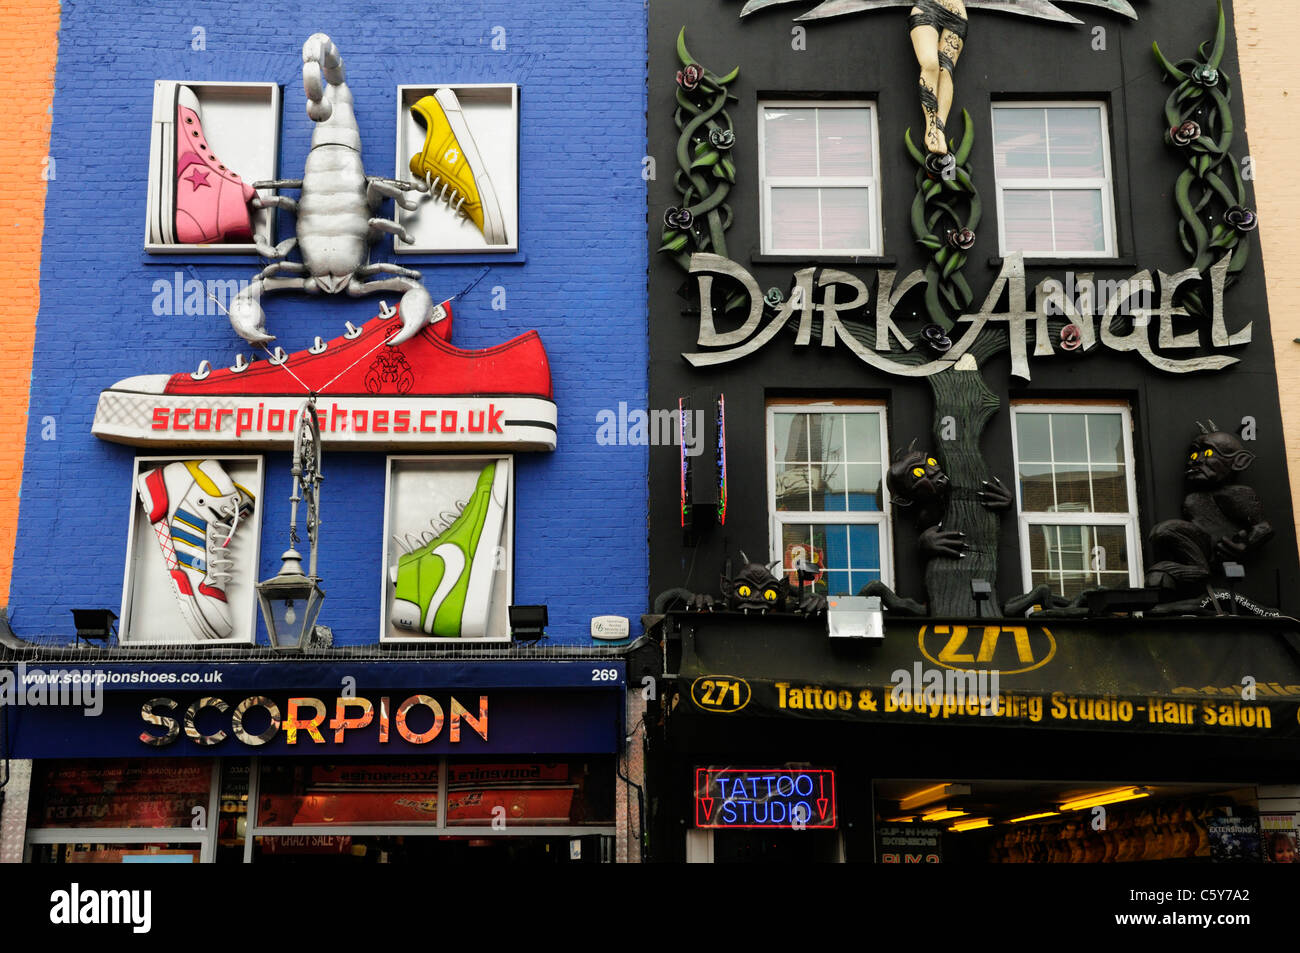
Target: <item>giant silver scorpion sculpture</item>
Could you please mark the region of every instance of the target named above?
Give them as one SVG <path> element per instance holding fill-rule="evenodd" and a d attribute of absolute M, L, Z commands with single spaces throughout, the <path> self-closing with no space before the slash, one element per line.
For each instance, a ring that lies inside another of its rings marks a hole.
<path fill-rule="evenodd" d="M 254 189 L 301 189 L 298 200 L 279 195 L 256 197 L 254 206 L 280 208 L 297 214 L 296 236 L 272 247 L 260 235 L 256 239 L 258 253 L 273 260 L 233 299 L 228 314 L 235 332 L 255 346 L 275 340 L 266 330 L 260 299 L 264 291 L 297 290 L 312 294 L 345 292 L 353 297 L 386 291 L 401 291 L 400 308 L 402 330 L 387 343 L 395 346 L 414 336 L 427 323 L 441 319 L 418 271 L 387 262 L 369 263 L 369 248 L 381 234 L 391 233 L 410 243 L 410 237 L 398 222 L 375 215 L 387 197 L 406 210 L 414 210 L 428 194 L 427 184 L 365 175 L 361 154 L 361 140 L 341 55 L 330 37 L 316 32 L 302 46 L 303 77 L 308 116 L 316 123 L 302 179 L 255 182 Z M 283 260 L 296 245 L 301 251 L 302 263 Z M 405 192 L 423 193 L 412 199 Z"/>

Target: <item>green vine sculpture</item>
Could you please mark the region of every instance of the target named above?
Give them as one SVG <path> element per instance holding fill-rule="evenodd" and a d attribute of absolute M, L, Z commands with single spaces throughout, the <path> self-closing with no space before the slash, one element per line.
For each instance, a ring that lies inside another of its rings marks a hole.
<path fill-rule="evenodd" d="M 1165 103 L 1165 142 L 1182 150 L 1187 166 L 1175 183 L 1175 199 L 1179 212 L 1178 239 L 1202 276 L 1226 255 L 1230 255 L 1225 288 L 1234 282 L 1247 263 L 1251 244 L 1244 237 L 1257 226 L 1257 214 L 1246 205 L 1247 197 L 1238 161 L 1231 152 L 1235 128 L 1230 106 L 1231 82 L 1219 66 L 1226 49 L 1226 27 L 1222 1 L 1218 2 L 1217 36 L 1198 47 L 1198 57 L 1171 63 L 1154 43 L 1153 51 L 1166 76 L 1177 84 Z M 1208 316 L 1203 289 L 1188 285 L 1180 303 L 1196 316 Z"/>
<path fill-rule="evenodd" d="M 982 202 L 973 181 L 969 160 L 974 142 L 974 127 L 968 112 L 963 111 L 964 130 L 960 142 L 951 143 L 948 155 L 925 154 L 913 143 L 909 128 L 905 135 L 906 148 L 918 167 L 916 175 L 916 193 L 911 210 L 911 222 L 916 241 L 930 251 L 930 260 L 925 269 L 926 286 L 925 305 L 930 322 L 946 333 L 954 326 L 947 309 L 959 314 L 971 304 L 974 295 L 962 272 L 976 239 L 975 231 L 982 217 Z"/>
<path fill-rule="evenodd" d="M 726 199 L 735 181 L 735 165 L 730 153 L 735 144 L 735 134 L 726 107 L 728 100 L 738 99 L 726 89 L 738 76 L 739 67 L 724 76 L 719 76 L 700 64 L 686 48 L 684 26 L 677 39 L 677 53 L 683 68 L 677 73 L 675 124 L 679 132 L 675 153 L 676 165 L 674 184 L 681 197 L 680 205 L 666 210 L 660 252 L 669 254 L 683 271 L 689 271 L 691 253 L 707 251 L 728 258 L 725 235 L 732 222 L 732 213 Z"/>

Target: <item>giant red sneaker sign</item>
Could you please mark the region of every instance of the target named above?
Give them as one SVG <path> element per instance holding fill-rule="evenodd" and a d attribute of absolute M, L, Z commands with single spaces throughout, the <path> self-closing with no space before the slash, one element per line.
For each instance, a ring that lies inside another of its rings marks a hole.
<path fill-rule="evenodd" d="M 350 325 L 344 335 L 288 356 L 279 349 L 250 364 L 240 356 L 233 367 L 214 369 L 205 360 L 195 372 L 127 377 L 101 392 L 93 425 L 93 434 L 108 441 L 145 446 L 271 449 L 293 447 L 298 411 L 309 392 L 317 393 L 322 442 L 333 449 L 485 449 L 554 450 L 556 439 L 556 416 L 547 354 L 535 330 L 497 346 L 478 350 L 462 350 L 448 343 L 451 322 L 450 303 L 440 305 L 443 317 L 400 345 L 387 344 L 402 328 L 396 309 L 386 310 L 359 329 Z"/>

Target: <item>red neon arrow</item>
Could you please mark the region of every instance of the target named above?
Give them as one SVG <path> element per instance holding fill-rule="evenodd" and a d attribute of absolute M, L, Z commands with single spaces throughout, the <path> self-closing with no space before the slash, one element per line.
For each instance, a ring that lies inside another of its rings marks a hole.
<path fill-rule="evenodd" d="M 705 819 L 707 820 L 711 814 L 714 800 L 712 797 L 701 797 L 700 800 L 704 807 Z"/>
<path fill-rule="evenodd" d="M 824 820 L 828 806 L 828 799 L 824 798 L 819 798 L 817 802 L 818 806 L 819 814 Z"/>

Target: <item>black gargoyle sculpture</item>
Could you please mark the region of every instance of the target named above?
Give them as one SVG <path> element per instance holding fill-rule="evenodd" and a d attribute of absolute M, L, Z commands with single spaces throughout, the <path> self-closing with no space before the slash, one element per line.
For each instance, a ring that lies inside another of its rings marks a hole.
<path fill-rule="evenodd" d="M 943 530 L 943 522 L 952 490 L 951 483 L 934 455 L 914 449 L 917 441 L 913 440 L 907 449 L 896 453 L 887 473 L 886 480 L 893 504 L 911 513 L 920 532 L 918 547 L 927 563 L 936 558 L 962 559 L 968 543 L 965 533 Z M 882 583 L 876 582 L 864 587 L 859 594 L 879 597 L 886 609 L 903 614 L 928 615 L 927 605 L 897 595 Z M 1014 501 L 1012 492 L 996 476 L 992 482 L 984 481 L 980 490 L 975 494 L 980 504 L 990 511 L 999 512 L 1009 509 Z"/>
<path fill-rule="evenodd" d="M 1256 455 L 1245 449 L 1238 436 L 1219 430 L 1211 419 L 1208 427 L 1198 422 L 1201 433 L 1190 444 L 1185 472 L 1187 491 L 1182 508 L 1182 519 L 1166 520 L 1155 526 L 1149 537 L 1153 561 L 1146 576 L 1146 587 L 1187 594 L 1207 586 L 1213 574 L 1221 572 L 1223 562 L 1238 562 L 1270 539 L 1274 534 L 1257 493 L 1250 487 L 1236 482 L 1238 475 L 1249 467 Z"/>
<path fill-rule="evenodd" d="M 780 562 L 767 565 L 748 561 L 742 551 L 746 563 L 734 577 L 730 578 L 724 573 L 720 578 L 721 600 L 707 594 L 697 594 L 685 589 L 672 589 L 660 594 L 655 600 L 654 611 L 659 614 L 673 607 L 683 607 L 698 611 L 714 611 L 721 608 L 747 613 L 767 613 L 798 612 L 808 616 L 826 611 L 827 598 L 810 590 L 802 593 L 792 590 L 788 580 L 774 575 L 772 571 Z"/>

